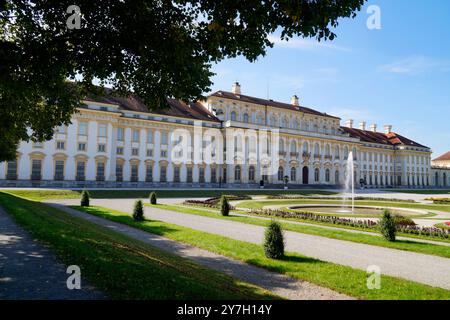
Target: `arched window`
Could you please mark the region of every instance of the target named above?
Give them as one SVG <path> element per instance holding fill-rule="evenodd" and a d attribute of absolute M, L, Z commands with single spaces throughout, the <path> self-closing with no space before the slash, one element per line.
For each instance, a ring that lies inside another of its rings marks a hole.
<path fill-rule="evenodd" d="M 340 159 L 340 149 L 338 145 L 336 146 L 335 147 L 335 157 L 336 159 Z"/>
<path fill-rule="evenodd" d="M 439 184 L 439 175 L 437 171 L 435 174 L 435 185 L 438 186 Z"/>
<path fill-rule="evenodd" d="M 320 154 L 320 148 L 318 143 L 317 142 L 314 146 L 314 154 L 315 156 L 319 156 Z"/>
<path fill-rule="evenodd" d="M 317 167 L 314 171 L 314 176 L 315 182 L 319 182 L 320 176 L 320 172 L 318 168 Z"/>
<path fill-rule="evenodd" d="M 444 171 L 443 176 L 443 186 L 447 186 L 447 175 Z"/>
<path fill-rule="evenodd" d="M 232 111 L 231 114 L 231 121 L 236 121 L 237 119 L 237 115 L 235 111 Z"/>
<path fill-rule="evenodd" d="M 262 124 L 260 125 L 264 124 L 264 119 L 262 115 L 260 114 L 258 114 L 257 117 L 257 124 Z"/>
<path fill-rule="evenodd" d="M 299 123 L 295 118 L 292 123 L 292 129 L 300 129 Z"/>
<path fill-rule="evenodd" d="M 292 181 L 296 181 L 296 168 L 294 167 L 292 167 L 290 171 L 290 180 Z"/>
<path fill-rule="evenodd" d="M 309 151 L 309 146 L 307 142 L 304 142 L 303 145 L 303 152 L 308 153 Z"/>
<path fill-rule="evenodd" d="M 245 123 L 249 123 L 249 116 L 246 112 L 243 116 L 243 122 Z"/>
<path fill-rule="evenodd" d="M 280 152 L 284 152 L 284 141 L 285 140 L 281 139 L 279 141 L 279 150 Z"/>
<path fill-rule="evenodd" d="M 255 181 L 255 170 L 254 166 L 250 166 L 249 169 L 249 181 Z"/>
<path fill-rule="evenodd" d="M 326 169 L 325 174 L 325 180 L 326 182 L 330 182 L 330 170 L 328 169 Z"/>
<path fill-rule="evenodd" d="M 340 177 L 339 170 L 336 170 L 335 173 L 335 184 L 339 184 L 340 182 Z"/>
<path fill-rule="evenodd" d="M 286 117 L 283 117 L 281 121 L 281 127 L 286 128 L 288 127 L 288 121 Z"/>
<path fill-rule="evenodd" d="M 235 181 L 240 181 L 241 179 L 241 168 L 238 164 L 235 168 Z"/>
<path fill-rule="evenodd" d="M 278 122 L 278 120 L 276 116 L 272 115 L 270 119 L 270 125 L 273 126 L 277 126 Z"/>
<path fill-rule="evenodd" d="M 290 146 L 290 152 L 292 153 L 296 153 L 297 151 L 297 145 L 295 141 L 293 140 L 292 139 Z"/>
<path fill-rule="evenodd" d="M 355 160 L 356 162 L 357 158 L 357 151 L 355 147 L 352 149 L 353 155 L 353 160 Z"/>
<path fill-rule="evenodd" d="M 282 166 L 281 165 L 278 169 L 278 181 L 283 181 L 284 174 L 284 170 Z"/>
<path fill-rule="evenodd" d="M 331 146 L 327 144 L 325 148 L 325 154 L 326 156 L 330 156 L 331 154 L 330 147 Z"/>

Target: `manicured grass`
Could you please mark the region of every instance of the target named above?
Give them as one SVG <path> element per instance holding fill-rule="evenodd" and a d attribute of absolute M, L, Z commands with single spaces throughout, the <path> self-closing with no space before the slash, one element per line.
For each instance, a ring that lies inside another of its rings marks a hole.
<path fill-rule="evenodd" d="M 86 280 L 111 298 L 122 299 L 259 299 L 274 298 L 271 294 L 257 287 L 247 284 L 215 271 L 200 266 L 188 260 L 160 250 L 106 228 L 72 216 L 57 209 L 38 203 L 0 193 L 0 205 L 12 215 L 14 219 L 40 241 L 50 246 L 61 261 L 67 265 L 79 265 Z"/>
<path fill-rule="evenodd" d="M 215 197 L 223 194 L 232 195 L 275 195 L 284 194 L 307 195 L 332 195 L 338 193 L 319 190 L 252 190 L 212 189 L 185 189 L 159 190 L 155 189 L 143 190 L 126 190 L 118 189 L 106 190 L 88 189 L 92 198 L 147 198 L 152 191 L 156 191 L 158 198 L 174 198 L 181 197 L 185 198 L 208 197 Z M 38 201 L 53 199 L 73 199 L 81 197 L 81 190 L 70 190 L 38 189 L 34 190 L 30 189 L 12 189 L 4 190 L 0 189 L 0 191 L 26 198 Z"/>
<path fill-rule="evenodd" d="M 407 240 L 398 240 L 394 242 L 390 242 L 381 237 L 365 234 L 348 232 L 344 230 L 336 230 L 323 228 L 319 227 L 302 225 L 285 222 L 281 219 L 273 219 L 280 222 L 284 230 L 342 240 L 396 249 L 427 254 L 450 258 L 450 247 L 418 242 Z M 229 220 L 249 224 L 263 226 L 267 226 L 267 220 L 255 218 L 249 215 L 243 216 L 230 214 L 230 216 L 226 217 L 221 216 L 218 210 L 209 209 L 207 210 L 194 208 L 185 206 L 173 205 L 157 205 L 158 208 L 183 213 L 198 215 L 225 220 Z"/>
<path fill-rule="evenodd" d="M 385 191 L 401 193 L 418 194 L 450 194 L 450 190 L 448 189 L 410 189 L 412 190 L 406 189 L 387 189 L 382 191 Z"/>
<path fill-rule="evenodd" d="M 421 284 L 410 281 L 382 275 L 381 280 L 381 290 L 371 290 L 366 287 L 367 275 L 365 271 L 309 258 L 298 254 L 288 253 L 283 260 L 272 260 L 265 257 L 262 246 L 232 239 L 158 221 L 135 222 L 129 214 L 100 207 L 75 207 L 78 209 L 97 216 L 128 225 L 156 234 L 224 255 L 233 258 L 276 272 L 282 273 L 300 279 L 312 282 L 361 299 L 450 299 L 450 291 Z"/>
<path fill-rule="evenodd" d="M 450 226 L 443 223 L 439 223 L 439 224 L 434 225 L 435 227 L 445 229 L 450 229 Z"/>
<path fill-rule="evenodd" d="M 283 200 L 252 200 L 239 202 L 237 207 L 242 208 L 250 208 L 260 209 L 266 206 L 270 206 L 279 205 L 287 206 L 305 204 L 342 204 L 342 201 L 336 200 L 313 200 L 315 199 L 307 200 L 303 199 L 299 200 L 281 199 Z M 425 210 L 434 210 L 439 211 L 450 212 L 450 205 L 423 204 L 419 203 L 406 203 L 400 202 L 378 201 L 358 200 L 354 202 L 356 205 L 369 206 L 393 207 L 400 208 L 420 209 Z"/>

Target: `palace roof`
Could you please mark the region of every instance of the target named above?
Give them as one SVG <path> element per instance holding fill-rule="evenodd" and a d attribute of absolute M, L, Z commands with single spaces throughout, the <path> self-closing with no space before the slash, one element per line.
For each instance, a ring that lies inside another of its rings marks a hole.
<path fill-rule="evenodd" d="M 450 161 L 450 151 L 442 155 L 435 159 L 432 160 L 435 161 Z"/>
<path fill-rule="evenodd" d="M 319 116 L 329 117 L 331 118 L 340 119 L 340 118 L 324 113 L 305 107 L 301 106 L 297 106 L 292 104 L 280 102 L 269 99 L 264 99 L 245 95 L 239 94 L 235 94 L 231 92 L 223 91 L 218 91 L 211 94 L 210 96 L 229 99 L 238 101 L 267 106 L 295 111 L 299 111 L 301 112 Z"/>
<path fill-rule="evenodd" d="M 219 122 L 219 120 L 206 108 L 199 102 L 194 102 L 188 104 L 175 99 L 167 98 L 168 107 L 157 110 L 152 110 L 138 97 L 134 95 L 130 95 L 128 98 L 112 95 L 110 89 L 105 88 L 105 94 L 101 96 L 91 96 L 86 98 L 85 100 L 94 102 L 118 105 L 120 109 L 138 112 L 151 113 L 159 114 L 168 116 L 188 118 L 196 120 L 210 121 Z"/>
<path fill-rule="evenodd" d="M 340 127 L 344 132 L 349 134 L 352 137 L 358 138 L 362 141 L 365 142 L 382 144 L 394 146 L 400 145 L 417 147 L 422 148 L 429 148 L 426 146 L 422 145 L 399 134 L 392 132 L 386 134 L 384 133 L 358 129 L 354 128 L 344 127 Z"/>

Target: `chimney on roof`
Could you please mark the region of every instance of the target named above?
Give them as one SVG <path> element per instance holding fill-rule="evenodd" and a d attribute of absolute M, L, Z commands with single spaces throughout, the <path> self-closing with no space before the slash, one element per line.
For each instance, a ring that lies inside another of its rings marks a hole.
<path fill-rule="evenodd" d="M 364 130 L 365 132 L 366 128 L 366 123 L 367 122 L 363 121 L 359 123 L 359 128 L 360 130 Z"/>
<path fill-rule="evenodd" d="M 353 128 L 353 119 L 349 119 L 348 121 L 347 119 L 345 126 L 349 128 Z"/>
<path fill-rule="evenodd" d="M 392 132 L 392 125 L 386 125 L 385 124 L 384 129 L 385 134 L 388 134 Z"/>
<path fill-rule="evenodd" d="M 373 124 L 370 126 L 370 130 L 374 132 L 377 132 L 377 124 Z"/>
<path fill-rule="evenodd" d="M 299 99 L 297 95 L 293 95 L 291 98 L 291 104 L 294 106 L 299 106 Z"/>
<path fill-rule="evenodd" d="M 240 86 L 239 82 L 235 82 L 232 86 L 232 93 L 236 95 L 240 95 L 241 93 L 241 84 Z"/>

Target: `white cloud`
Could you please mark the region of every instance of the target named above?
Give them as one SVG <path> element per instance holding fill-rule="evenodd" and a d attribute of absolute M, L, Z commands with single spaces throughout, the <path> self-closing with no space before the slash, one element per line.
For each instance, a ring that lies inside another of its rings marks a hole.
<path fill-rule="evenodd" d="M 336 45 L 329 42 L 319 42 L 314 40 L 299 38 L 290 39 L 289 41 L 283 40 L 273 35 L 268 36 L 268 40 L 274 43 L 275 47 L 280 47 L 299 50 L 308 51 L 315 51 L 323 49 L 327 49 L 331 50 L 347 52 L 352 51 L 349 48 L 341 46 Z"/>
<path fill-rule="evenodd" d="M 380 66 L 379 69 L 383 71 L 396 74 L 409 75 L 415 75 L 430 71 L 437 71 L 446 72 L 450 71 L 450 61 L 442 60 L 435 59 L 423 56 L 418 55 L 416 56 L 411 56 L 402 60 L 397 61 L 393 63 Z"/>

